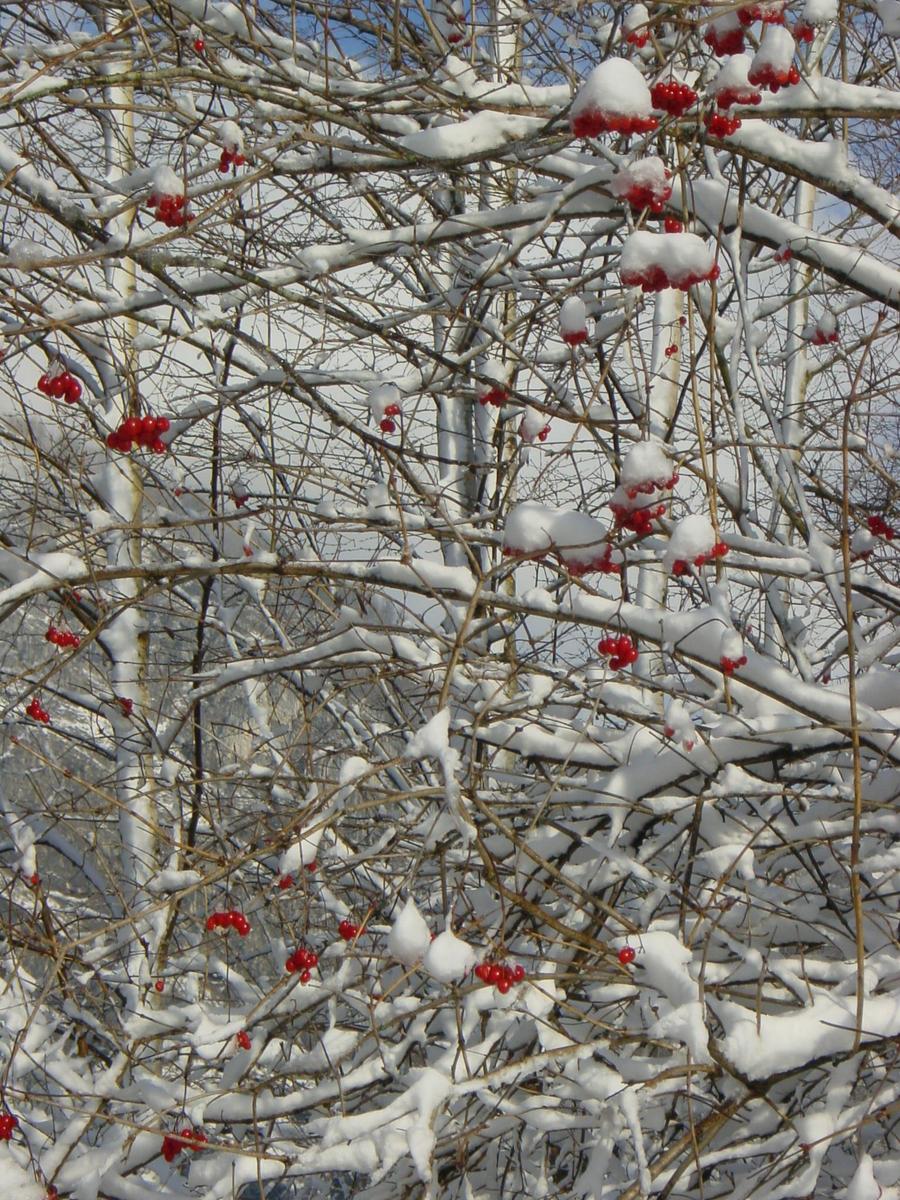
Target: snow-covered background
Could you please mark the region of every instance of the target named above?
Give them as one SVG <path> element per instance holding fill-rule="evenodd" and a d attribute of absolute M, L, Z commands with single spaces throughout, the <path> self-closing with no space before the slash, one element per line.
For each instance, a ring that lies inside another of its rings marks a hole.
<path fill-rule="evenodd" d="M 388 1198 L 626 1200 L 646 1196 L 898 1200 L 900 641 L 897 360 L 897 7 L 816 0 L 738 6 L 363 4 L 174 2 L 142 9 L 72 3 L 0 9 L 0 442 L 0 658 L 3 694 L 0 791 L 0 1181 L 25 1200 Z"/>

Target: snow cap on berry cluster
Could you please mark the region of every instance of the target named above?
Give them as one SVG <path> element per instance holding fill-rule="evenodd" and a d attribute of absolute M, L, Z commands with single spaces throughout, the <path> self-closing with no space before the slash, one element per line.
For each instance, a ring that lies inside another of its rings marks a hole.
<path fill-rule="evenodd" d="M 633 207 L 650 207 L 659 212 L 672 194 L 672 186 L 668 172 L 662 159 L 657 156 L 649 156 L 632 162 L 622 167 L 611 181 L 610 188 L 611 193 L 618 198 L 629 201 Z"/>
<path fill-rule="evenodd" d="M 802 333 L 803 338 L 820 345 L 837 340 L 838 325 L 836 316 L 826 309 L 806 325 Z"/>
<path fill-rule="evenodd" d="M 839 0 L 806 0 L 803 8 L 801 17 L 802 21 L 810 25 L 816 25 L 825 24 L 831 21 L 837 20 L 839 12 Z"/>
<path fill-rule="evenodd" d="M 367 398 L 371 414 L 375 421 L 379 422 L 387 416 L 399 415 L 402 395 L 397 385 L 392 383 L 378 383 L 370 387 Z"/>
<path fill-rule="evenodd" d="M 561 305 L 559 319 L 561 336 L 568 341 L 576 335 L 584 334 L 584 341 L 587 336 L 587 315 L 585 303 L 580 297 L 570 296 Z"/>
<path fill-rule="evenodd" d="M 504 548 L 507 553 L 523 557 L 542 557 L 553 548 L 570 571 L 578 573 L 602 569 L 599 564 L 610 549 L 606 539 L 607 529 L 595 518 L 570 510 L 556 510 L 531 501 L 519 503 L 509 514 L 504 533 Z"/>
<path fill-rule="evenodd" d="M 648 8 L 642 3 L 636 3 L 627 10 L 623 19 L 623 29 L 627 35 L 632 34 L 639 31 L 641 35 L 648 34 L 647 27 L 649 20 Z M 646 41 L 646 36 L 641 39 L 634 43 L 642 46 Z"/>
<path fill-rule="evenodd" d="M 681 519 L 674 528 L 663 556 L 663 561 L 667 570 L 671 571 L 674 563 L 678 561 L 693 563 L 700 555 L 709 556 L 716 542 L 715 530 L 707 517 L 700 514 L 694 514 Z"/>
<path fill-rule="evenodd" d="M 733 10 L 711 21 L 704 36 L 704 40 L 712 49 L 716 55 L 740 54 L 745 46 L 743 28 L 737 12 Z"/>
<path fill-rule="evenodd" d="M 624 286 L 642 286 L 644 290 L 660 290 L 667 286 L 685 290 L 696 283 L 718 277 L 715 245 L 707 243 L 694 233 L 658 234 L 640 230 L 630 234 L 623 245 L 619 265 L 620 277 Z"/>
<path fill-rule="evenodd" d="M 665 735 L 683 742 L 691 740 L 694 734 L 694 726 L 689 712 L 683 702 L 678 699 L 670 698 L 665 705 L 664 730 Z"/>
<path fill-rule="evenodd" d="M 741 634 L 736 630 L 732 628 L 723 630 L 720 640 L 719 652 L 722 659 L 727 659 L 735 662 L 741 659 L 743 652 L 743 640 Z"/>
<path fill-rule="evenodd" d="M 760 93 L 750 82 L 748 76 L 754 61 L 748 54 L 736 54 L 725 62 L 708 86 L 708 94 L 717 100 L 718 107 L 727 107 L 732 104 L 758 104 L 760 100 Z"/>
<path fill-rule="evenodd" d="M 448 983 L 461 980 L 472 970 L 476 960 L 476 953 L 470 945 L 456 936 L 449 926 L 430 943 L 423 959 L 423 969 L 439 982 Z"/>
<path fill-rule="evenodd" d="M 237 123 L 232 120 L 225 120 L 218 126 L 218 144 L 226 151 L 232 154 L 242 153 L 244 147 L 244 138 L 243 133 Z"/>
<path fill-rule="evenodd" d="M 550 430 L 545 414 L 530 406 L 527 405 L 517 431 L 525 443 L 532 443 L 536 440 L 544 441 Z"/>
<path fill-rule="evenodd" d="M 168 196 L 180 196 L 184 194 L 184 181 L 172 168 L 165 164 L 159 164 L 152 170 L 152 195 L 157 197 Z"/>
<path fill-rule="evenodd" d="M 766 26 L 759 46 L 753 58 L 753 69 L 764 66 L 772 67 L 778 71 L 787 71 L 793 59 L 795 50 L 795 42 L 793 36 L 785 26 L 771 24 Z"/>
<path fill-rule="evenodd" d="M 420 962 L 431 944 L 431 935 L 427 924 L 421 915 L 414 899 L 410 897 L 394 921 L 387 939 L 387 949 L 390 956 L 406 966 L 410 967 Z"/>
<path fill-rule="evenodd" d="M 642 74 L 633 64 L 622 58 L 613 56 L 607 59 L 592 70 L 584 81 L 573 102 L 570 115 L 574 127 L 580 117 L 595 112 L 615 117 L 635 118 L 640 122 L 649 121 L 652 113 L 652 102 L 649 88 Z M 655 128 L 655 122 L 647 127 Z"/>
<path fill-rule="evenodd" d="M 673 477 L 669 459 L 662 442 L 657 439 L 650 439 L 636 443 L 627 453 L 622 464 L 620 482 L 626 488 L 653 482 L 660 489 Z"/>
<path fill-rule="evenodd" d="M 504 529 L 503 546 L 507 552 L 520 556 L 532 556 L 539 557 L 549 552 L 553 544 L 553 531 L 558 511 L 533 501 L 525 501 L 515 506 L 508 515 Z"/>
<path fill-rule="evenodd" d="M 783 26 L 768 24 L 747 76 L 750 83 L 758 86 L 767 87 L 773 94 L 783 87 L 799 83 L 800 78 L 798 68 L 792 64 L 796 46 L 793 34 Z"/>

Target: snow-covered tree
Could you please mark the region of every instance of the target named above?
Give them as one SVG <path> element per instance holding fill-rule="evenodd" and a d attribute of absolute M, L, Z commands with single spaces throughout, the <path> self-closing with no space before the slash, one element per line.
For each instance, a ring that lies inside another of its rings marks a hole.
<path fill-rule="evenodd" d="M 16 2 L 0 7 L 0 347 L 3 942 L 0 946 L 0 1179 L 19 1200 L 298 1197 L 628 1200 L 641 1196 L 896 1199 L 900 1023 L 896 799 L 900 790 L 897 336 L 897 4 L 803 0 L 748 5 L 387 3 Z"/>

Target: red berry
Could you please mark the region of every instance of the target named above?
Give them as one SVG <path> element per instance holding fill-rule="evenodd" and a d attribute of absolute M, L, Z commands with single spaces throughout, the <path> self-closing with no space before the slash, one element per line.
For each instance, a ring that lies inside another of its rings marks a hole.
<path fill-rule="evenodd" d="M 617 957 L 621 965 L 628 965 L 636 958 L 636 952 L 632 946 L 623 946 L 618 952 Z"/>
<path fill-rule="evenodd" d="M 37 387 L 40 392 L 49 396 L 50 392 L 51 376 L 47 373 L 43 373 L 39 378 L 37 382 Z"/>
<path fill-rule="evenodd" d="M 157 979 L 154 985 L 155 989 L 158 993 L 162 993 L 164 989 L 165 985 L 163 979 Z"/>
<path fill-rule="evenodd" d="M 386 434 L 393 434 L 396 430 L 396 425 L 394 421 L 386 417 L 381 420 L 380 425 L 381 431 Z"/>
<path fill-rule="evenodd" d="M 311 978 L 311 973 L 309 969 L 304 969 L 300 974 L 300 983 L 305 984 L 309 982 Z"/>
<path fill-rule="evenodd" d="M 518 983 L 524 980 L 525 976 L 525 969 L 521 964 L 517 964 L 512 971 L 512 977 L 514 982 Z"/>
<path fill-rule="evenodd" d="M 246 1051 L 251 1049 L 251 1040 L 249 1034 L 244 1030 L 240 1030 L 236 1036 L 237 1042 L 240 1048 Z"/>
<path fill-rule="evenodd" d="M 281 890 L 286 890 L 293 886 L 295 881 L 293 875 L 289 874 L 280 877 L 278 881 L 278 888 Z"/>
<path fill-rule="evenodd" d="M 193 48 L 197 54 L 202 54 L 205 49 L 205 42 L 203 38 L 197 37 L 193 43 Z"/>

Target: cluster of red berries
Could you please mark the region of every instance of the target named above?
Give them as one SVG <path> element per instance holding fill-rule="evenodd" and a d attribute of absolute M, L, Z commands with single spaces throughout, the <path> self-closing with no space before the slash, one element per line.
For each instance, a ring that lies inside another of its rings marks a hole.
<path fill-rule="evenodd" d="M 678 348 L 677 344 L 673 343 L 666 347 L 664 353 L 666 358 L 671 358 L 677 356 L 678 352 Z"/>
<path fill-rule="evenodd" d="M 715 97 L 717 108 L 726 109 L 734 105 L 759 105 L 761 101 L 761 94 L 754 89 L 739 87 L 726 87 L 717 92 Z"/>
<path fill-rule="evenodd" d="M 526 974 L 524 967 L 517 963 L 513 968 L 505 964 L 486 961 L 477 965 L 474 969 L 475 976 L 484 983 L 494 985 L 501 994 L 507 994 L 513 985 L 523 982 Z"/>
<path fill-rule="evenodd" d="M 62 648 L 78 648 L 80 645 L 80 637 L 70 631 L 57 629 L 52 623 L 45 634 L 45 639 L 52 644 Z"/>
<path fill-rule="evenodd" d="M 741 7 L 737 12 L 738 19 L 743 27 L 748 27 L 758 20 L 766 24 L 778 24 L 783 25 L 785 21 L 784 13 L 782 7 L 778 5 L 768 6 L 751 5 Z"/>
<path fill-rule="evenodd" d="M 815 32 L 814 27 L 803 22 L 795 24 L 791 32 L 798 43 L 810 43 L 814 40 Z"/>
<path fill-rule="evenodd" d="M 43 707 L 39 699 L 35 696 L 26 707 L 25 711 L 27 716 L 37 721 L 44 723 L 50 723 L 50 715 Z"/>
<path fill-rule="evenodd" d="M 2 1113 L 0 1116 L 0 1140 L 7 1141 L 11 1138 L 13 1131 L 17 1128 L 19 1123 L 17 1118 L 13 1115 L 9 1113 Z"/>
<path fill-rule="evenodd" d="M 154 217 L 170 228 L 178 228 L 186 226 L 193 217 L 187 207 L 187 199 L 185 195 L 164 194 L 159 196 L 154 193 L 148 198 L 148 207 L 154 209 Z"/>
<path fill-rule="evenodd" d="M 867 517 L 867 525 L 869 530 L 874 536 L 883 538 L 888 541 L 892 541 L 895 535 L 895 530 L 884 519 L 881 515 L 875 514 Z"/>
<path fill-rule="evenodd" d="M 597 648 L 599 654 L 609 658 L 609 667 L 613 670 L 619 670 L 637 661 L 639 653 L 637 648 L 628 634 L 617 636 L 605 636 L 598 641 Z"/>
<path fill-rule="evenodd" d="M 509 400 L 509 392 L 507 388 L 500 384 L 494 384 L 486 391 L 482 392 L 479 396 L 479 403 L 483 406 L 491 405 L 497 407 L 501 407 Z M 385 409 L 385 414 L 387 417 L 389 409 Z M 389 408 L 394 408 L 397 406 L 389 406 Z"/>
<path fill-rule="evenodd" d="M 678 483 L 680 477 L 677 472 L 664 479 L 650 479 L 644 480 L 640 483 L 631 485 L 625 489 L 625 493 L 629 500 L 634 500 L 641 495 L 651 496 L 658 491 L 673 490 Z"/>
<path fill-rule="evenodd" d="M 233 167 L 242 167 L 247 160 L 241 153 L 240 150 L 223 150 L 221 155 L 218 158 L 218 168 L 223 175 L 228 174 L 228 170 Z"/>
<path fill-rule="evenodd" d="M 815 329 L 810 339 L 810 344 L 814 346 L 822 346 L 828 344 L 833 344 L 839 342 L 839 332 L 836 326 L 835 328 L 829 331 L 819 328 Z"/>
<path fill-rule="evenodd" d="M 614 517 L 616 527 L 626 529 L 634 533 L 639 537 L 645 537 L 653 531 L 653 522 L 664 515 L 666 510 L 666 503 L 634 508 L 630 506 L 611 502 L 610 507 Z"/>
<path fill-rule="evenodd" d="M 793 64 L 788 70 L 778 70 L 770 64 L 764 64 L 748 72 L 748 81 L 755 86 L 767 87 L 770 92 L 777 93 L 780 88 L 799 84 L 800 80 L 799 69 Z M 751 103 L 758 103 L 758 101 L 751 101 Z"/>
<path fill-rule="evenodd" d="M 574 136 L 580 138 L 591 138 L 607 132 L 621 133 L 626 135 L 650 132 L 658 128 L 658 119 L 652 116 L 644 117 L 628 114 L 608 112 L 595 108 L 589 108 L 572 118 L 571 127 Z"/>
<path fill-rule="evenodd" d="M 663 728 L 663 733 L 664 737 L 671 739 L 675 737 L 677 731 L 675 727 L 667 724 Z M 694 748 L 695 742 L 694 740 L 689 738 L 684 740 L 682 743 L 684 749 L 689 752 Z"/>
<path fill-rule="evenodd" d="M 129 717 L 133 714 L 134 705 L 134 701 L 131 697 L 121 696 L 116 696 L 115 698 L 121 709 L 124 716 Z"/>
<path fill-rule="evenodd" d="M 649 38 L 649 30 L 645 29 L 637 29 L 626 32 L 625 37 L 626 43 L 640 49 L 647 45 Z"/>
<path fill-rule="evenodd" d="M 617 957 L 620 964 L 627 965 L 633 962 L 636 956 L 636 952 L 632 946 L 624 946 L 617 952 Z"/>
<path fill-rule="evenodd" d="M 684 82 L 674 81 L 660 81 L 652 85 L 650 90 L 653 107 L 675 117 L 683 115 L 698 99 L 697 93 Z"/>
<path fill-rule="evenodd" d="M 400 416 L 401 408 L 397 403 L 387 405 L 380 423 L 380 430 L 386 434 L 393 434 L 396 430 L 396 423 L 392 418 Z M 489 401 L 482 399 L 480 403 L 485 404 Z"/>
<path fill-rule="evenodd" d="M 704 36 L 704 41 L 711 49 L 716 56 L 723 57 L 741 54 L 745 48 L 745 43 L 743 31 L 740 27 L 732 29 L 718 30 L 711 25 Z"/>
<path fill-rule="evenodd" d="M 162 1155 L 168 1163 L 172 1163 L 184 1149 L 198 1151 L 209 1141 L 203 1130 L 193 1130 L 189 1127 L 185 1127 L 178 1133 L 165 1135 L 162 1144 Z"/>
<path fill-rule="evenodd" d="M 285 968 L 290 973 L 299 972 L 300 982 L 305 985 L 311 978 L 311 970 L 318 965 L 318 957 L 316 953 L 303 947 L 299 947 L 286 959 Z"/>
<path fill-rule="evenodd" d="M 648 207 L 653 214 L 661 214 L 666 203 L 671 197 L 673 188 L 671 184 L 664 185 L 660 188 L 657 184 L 645 184 L 634 182 L 621 197 L 635 210 L 640 211 Z M 666 179 L 670 178 L 670 172 L 666 169 L 664 173 Z"/>
<path fill-rule="evenodd" d="M 678 218 L 670 216 L 666 216 L 664 220 L 664 231 L 671 234 L 683 232 L 684 228 L 683 222 Z"/>
<path fill-rule="evenodd" d="M 640 286 L 645 293 L 662 291 L 669 287 L 684 291 L 697 284 L 718 279 L 720 271 L 718 264 L 714 264 L 707 272 L 690 272 L 676 279 L 671 278 L 663 267 L 653 264 L 634 271 L 623 271 L 619 273 L 623 286 Z"/>
<path fill-rule="evenodd" d="M 295 877 L 291 874 L 286 874 L 279 877 L 277 883 L 278 888 L 283 891 L 293 887 L 295 883 Z M 315 873 L 317 869 L 317 862 L 313 861 L 304 866 L 306 871 L 311 874 Z"/>
<path fill-rule="evenodd" d="M 780 246 L 774 254 L 774 261 L 778 263 L 787 263 L 792 259 L 793 255 L 791 248 L 787 246 Z"/>
<path fill-rule="evenodd" d="M 209 932 L 221 928 L 234 928 L 242 938 L 250 933 L 250 924 L 245 915 L 238 910 L 216 911 L 207 918 L 206 927 Z"/>
<path fill-rule="evenodd" d="M 133 445 L 149 449 L 154 453 L 161 454 L 166 453 L 167 445 L 160 435 L 170 430 L 170 420 L 166 417 L 154 417 L 148 414 L 142 418 L 130 417 L 123 421 L 116 430 L 110 433 L 106 439 L 108 448 L 124 453 L 129 453 Z"/>
<path fill-rule="evenodd" d="M 218 167 L 219 172 L 223 174 L 227 173 L 232 166 L 236 168 L 244 165 L 246 161 L 245 156 L 237 150 L 222 149 Z"/>
<path fill-rule="evenodd" d="M 582 344 L 587 341 L 588 337 L 587 329 L 581 328 L 582 329 L 569 330 L 561 334 L 564 343 L 572 347 Z"/>
<path fill-rule="evenodd" d="M 551 430 L 551 426 L 548 424 L 543 427 L 535 436 L 538 441 L 542 443 L 547 439 Z M 522 435 L 522 431 L 520 427 L 520 435 Z M 529 440 L 534 440 L 534 438 Z"/>
<path fill-rule="evenodd" d="M 82 397 L 82 385 L 69 371 L 64 370 L 53 374 L 48 372 L 41 375 L 38 380 L 37 385 L 38 390 L 43 394 L 56 399 L 64 399 L 67 404 L 74 404 Z"/>
<path fill-rule="evenodd" d="M 251 1039 L 246 1030 L 240 1030 L 236 1036 L 236 1040 L 240 1049 L 247 1051 L 251 1049 Z"/>
<path fill-rule="evenodd" d="M 339 935 L 345 941 L 352 941 L 358 937 L 360 930 L 358 926 L 346 918 L 340 922 L 338 929 Z"/>
<path fill-rule="evenodd" d="M 613 560 L 613 548 L 611 544 L 607 544 L 602 555 L 596 558 L 585 561 L 570 560 L 562 559 L 563 563 L 570 574 L 574 577 L 579 578 L 589 573 L 598 572 L 605 574 L 620 574 L 622 570 L 622 564 Z"/>
<path fill-rule="evenodd" d="M 731 658 L 723 655 L 720 659 L 720 668 L 725 676 L 732 676 L 737 669 L 746 665 L 747 659 L 747 655 L 741 655 L 736 658 Z"/>
<path fill-rule="evenodd" d="M 742 123 L 738 117 L 728 117 L 718 111 L 705 114 L 704 123 L 709 135 L 723 138 L 731 135 L 739 129 Z"/>
<path fill-rule="evenodd" d="M 725 557 L 728 552 L 728 546 L 721 541 L 714 544 L 710 551 L 697 555 L 693 561 L 693 567 L 700 568 L 717 558 Z M 692 565 L 683 559 L 676 559 L 672 565 L 672 574 L 678 576 L 689 574 Z"/>

